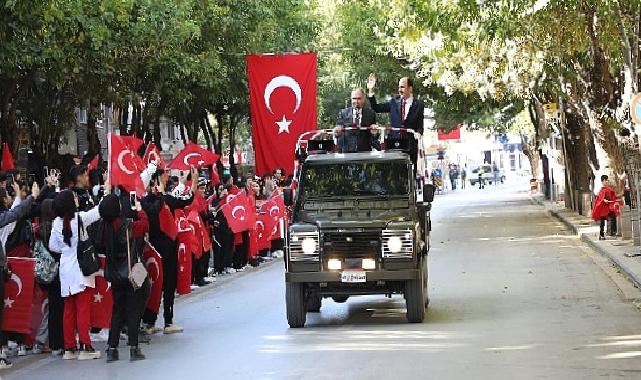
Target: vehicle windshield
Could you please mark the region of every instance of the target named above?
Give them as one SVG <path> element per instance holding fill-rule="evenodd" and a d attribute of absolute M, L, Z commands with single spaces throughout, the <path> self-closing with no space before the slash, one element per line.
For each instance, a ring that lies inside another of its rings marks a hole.
<path fill-rule="evenodd" d="M 301 195 L 304 199 L 322 197 L 351 196 L 396 196 L 407 195 L 410 189 L 408 164 L 404 161 L 388 162 L 356 162 L 310 165 L 305 168 L 301 177 Z"/>

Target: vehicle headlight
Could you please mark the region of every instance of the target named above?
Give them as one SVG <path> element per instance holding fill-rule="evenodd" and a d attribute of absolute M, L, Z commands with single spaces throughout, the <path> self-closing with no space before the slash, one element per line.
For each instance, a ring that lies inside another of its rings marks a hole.
<path fill-rule="evenodd" d="M 382 231 L 382 252 L 383 258 L 407 259 L 412 257 L 414 248 L 413 233 L 411 230 L 397 229 L 387 229 Z"/>
<path fill-rule="evenodd" d="M 290 231 L 289 247 L 288 248 L 290 261 L 319 261 L 319 235 L 317 231 Z"/>
<path fill-rule="evenodd" d="M 310 255 L 315 253 L 317 249 L 317 241 L 312 238 L 308 237 L 302 240 L 302 250 L 304 254 Z"/>
<path fill-rule="evenodd" d="M 388 241 L 387 243 L 389 248 L 390 253 L 397 253 L 401 251 L 402 247 L 402 242 L 400 237 L 396 236 L 391 236 Z"/>

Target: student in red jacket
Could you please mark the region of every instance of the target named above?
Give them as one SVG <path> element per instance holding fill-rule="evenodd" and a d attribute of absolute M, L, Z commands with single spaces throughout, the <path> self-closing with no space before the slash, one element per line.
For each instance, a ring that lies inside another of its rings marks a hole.
<path fill-rule="evenodd" d="M 610 182 L 607 175 L 601 175 L 602 187 L 598 194 L 592 210 L 592 218 L 596 221 L 600 221 L 600 231 L 599 240 L 605 240 L 605 222 L 607 218 L 609 221 L 610 236 L 615 236 L 617 231 L 616 224 L 616 220 L 619 210 L 616 199 L 616 195 L 611 183 Z"/>

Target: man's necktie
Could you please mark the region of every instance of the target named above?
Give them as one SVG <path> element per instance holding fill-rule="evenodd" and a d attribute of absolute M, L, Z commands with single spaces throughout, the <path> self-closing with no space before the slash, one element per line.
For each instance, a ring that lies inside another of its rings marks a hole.
<path fill-rule="evenodd" d="M 405 118 L 405 105 L 406 107 L 405 99 L 402 99 L 401 102 L 401 112 L 400 110 L 401 116 L 401 121 L 404 122 Z"/>

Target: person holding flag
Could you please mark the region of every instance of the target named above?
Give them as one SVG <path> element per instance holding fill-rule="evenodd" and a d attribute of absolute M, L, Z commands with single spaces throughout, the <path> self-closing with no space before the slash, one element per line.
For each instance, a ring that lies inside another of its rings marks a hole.
<path fill-rule="evenodd" d="M 130 361 L 146 359 L 138 344 L 138 333 L 142 316 L 149 292 L 150 286 L 149 279 L 145 279 L 143 286 L 138 289 L 134 289 L 127 276 L 130 268 L 130 263 L 136 262 L 139 258 L 134 239 L 142 238 L 148 230 L 147 216 L 138 200 L 135 201 L 136 219 L 121 218 L 122 210 L 121 201 L 116 195 L 108 194 L 103 199 L 98 208 L 102 219 L 97 228 L 97 234 L 94 245 L 99 252 L 105 255 L 106 259 L 105 277 L 111 284 L 113 300 L 113 307 L 107 352 L 107 362 L 119 361 L 118 347 L 121 329 L 126 325 L 130 350 Z"/>
<path fill-rule="evenodd" d="M 6 189 L 0 189 L 0 198 L 2 198 L 0 209 L 0 299 L 4 299 L 4 291 L 5 283 L 8 279 L 6 276 L 10 273 L 5 252 L 5 247 L 6 239 L 13 229 L 15 222 L 25 216 L 31 208 L 33 202 L 39 195 L 39 190 L 38 186 L 35 182 L 31 190 L 31 195 L 25 199 L 14 203 L 9 196 Z M 11 368 L 12 365 L 7 358 L 7 342 L 2 341 L 0 351 L 0 369 Z M 14 182 L 14 191 L 17 198 L 21 197 L 18 184 Z M 0 327 L 3 322 L 4 309 L 0 307 Z M 13 205 L 10 209 L 6 206 L 13 203 Z M 2 334 L 4 341 L 6 335 Z"/>
<path fill-rule="evenodd" d="M 163 333 L 167 334 L 183 332 L 183 328 L 173 322 L 174 313 L 173 309 L 178 275 L 178 247 L 177 240 L 178 232 L 174 215 L 175 210 L 187 207 L 193 200 L 193 195 L 190 191 L 186 196 L 175 197 L 165 192 L 166 178 L 164 171 L 159 170 L 152 177 L 147 194 L 141 201 L 142 207 L 149 219 L 149 243 L 162 256 L 163 290 L 164 326 Z M 147 334 L 153 334 L 161 330 L 155 327 L 158 312 L 146 307 L 143 318 Z"/>

